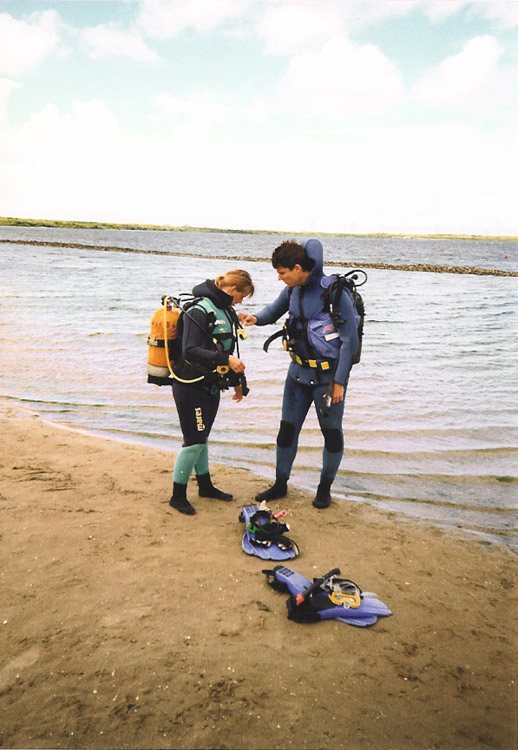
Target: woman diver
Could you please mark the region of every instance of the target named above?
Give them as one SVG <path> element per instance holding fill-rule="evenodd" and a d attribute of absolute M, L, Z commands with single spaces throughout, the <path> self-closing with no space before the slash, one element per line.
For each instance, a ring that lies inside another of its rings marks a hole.
<path fill-rule="evenodd" d="M 221 390 L 234 387 L 233 401 L 239 402 L 248 391 L 244 377 L 245 363 L 240 359 L 238 342 L 240 327 L 233 306 L 242 302 L 244 298 L 252 296 L 254 285 L 248 272 L 237 269 L 218 276 L 213 280 L 207 280 L 195 286 L 191 292 L 196 299 L 193 303 L 185 305 L 181 320 L 181 355 L 174 364 L 173 394 L 183 436 L 183 443 L 175 462 L 173 476 L 173 493 L 169 501 L 170 506 L 187 515 L 193 515 L 196 511 L 187 498 L 187 483 L 194 468 L 200 496 L 231 501 L 232 495 L 216 488 L 212 483 L 209 471 L 208 450 L 208 438 L 218 410 Z"/>

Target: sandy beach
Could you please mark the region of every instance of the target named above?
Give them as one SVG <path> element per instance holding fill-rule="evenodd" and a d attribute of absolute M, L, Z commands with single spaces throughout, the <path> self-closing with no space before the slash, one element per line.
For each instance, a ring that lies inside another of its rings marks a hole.
<path fill-rule="evenodd" d="M 233 503 L 199 498 L 195 484 L 188 489 L 197 516 L 184 517 L 169 507 L 173 454 L 79 434 L 43 422 L 35 416 L 3 401 L 0 461 L 0 498 L 2 514 L 2 583 L 0 697 L 0 746 L 6 748 L 213 748 L 238 749 L 308 748 L 397 750 L 498 748 L 513 750 L 517 744 L 517 691 L 516 556 L 502 546 L 351 502 L 334 502 L 327 511 L 314 510 L 309 494 L 291 488 L 288 497 L 271 505 L 277 510 L 286 507 L 292 535 L 302 552 L 290 566 L 310 579 L 336 566 L 365 590 L 375 591 L 394 613 L 365 629 L 334 622 L 300 625 L 286 619 L 285 597 L 266 586 L 263 560 L 242 553 L 239 512 L 266 483 L 248 471 L 212 466 L 215 485 L 235 493 Z"/>

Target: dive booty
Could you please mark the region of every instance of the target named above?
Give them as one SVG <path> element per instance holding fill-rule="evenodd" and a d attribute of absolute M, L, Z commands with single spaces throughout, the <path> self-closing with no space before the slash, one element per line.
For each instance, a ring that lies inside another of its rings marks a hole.
<path fill-rule="evenodd" d="M 255 497 L 256 502 L 268 502 L 272 500 L 283 498 L 287 495 L 287 482 L 277 479 L 271 487 L 264 491 L 257 494 Z"/>
<path fill-rule="evenodd" d="M 299 623 L 311 623 L 329 619 L 360 627 L 364 627 L 375 624 L 378 618 L 392 615 L 391 610 L 372 593 L 364 592 L 351 580 L 338 578 L 340 571 L 337 567 L 320 578 L 310 581 L 286 566 L 278 565 L 272 570 L 263 570 L 269 584 L 278 592 L 291 594 L 286 602 L 289 619 Z"/>
<path fill-rule="evenodd" d="M 321 482 L 317 489 L 317 493 L 312 503 L 315 508 L 322 509 L 329 507 L 331 500 L 331 496 L 330 492 L 331 486 L 327 484 Z"/>
<path fill-rule="evenodd" d="M 220 490 L 214 486 L 209 473 L 196 475 L 199 491 L 199 495 L 202 497 L 212 498 L 225 501 L 229 501 L 233 499 L 233 495 L 229 493 Z"/>
<path fill-rule="evenodd" d="M 186 493 L 187 485 L 181 484 L 174 482 L 173 493 L 169 501 L 169 505 L 185 515 L 194 515 L 196 512 L 194 508 L 187 499 Z"/>
<path fill-rule="evenodd" d="M 289 525 L 281 522 L 264 504 L 260 506 L 254 504 L 243 507 L 238 520 L 245 523 L 245 532 L 242 542 L 243 551 L 250 555 L 254 555 L 263 559 L 276 560 L 284 560 L 296 557 L 300 553 L 297 544 L 284 534 L 289 530 Z"/>

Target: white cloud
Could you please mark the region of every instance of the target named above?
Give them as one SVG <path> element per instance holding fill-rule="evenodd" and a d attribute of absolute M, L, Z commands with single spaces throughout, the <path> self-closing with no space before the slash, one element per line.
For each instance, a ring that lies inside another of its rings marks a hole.
<path fill-rule="evenodd" d="M 21 163 L 29 161 L 35 168 L 35 173 L 41 173 L 42 180 L 48 180 L 48 191 L 55 190 L 58 196 L 69 188 L 60 181 L 60 171 L 71 171 L 74 175 L 74 181 L 81 186 L 83 169 L 98 169 L 101 177 L 104 164 L 109 165 L 111 161 L 111 148 L 120 135 L 117 120 L 103 104 L 97 101 L 85 102 L 74 101 L 69 112 L 62 114 L 56 106 L 47 103 L 39 112 L 34 112 L 25 124 L 17 128 L 6 129 L 2 136 L 9 139 L 12 147 L 19 153 Z M 28 193 L 35 187 L 30 181 L 23 187 Z"/>
<path fill-rule="evenodd" d="M 32 14 L 27 21 L 18 20 L 5 13 L 0 13 L 0 75 L 19 76 L 39 66 L 42 62 L 58 46 L 60 23 L 59 16 L 53 9 L 43 12 L 37 12 Z"/>
<path fill-rule="evenodd" d="M 499 28 L 506 29 L 518 26 L 518 2 L 501 0 L 173 0 L 142 0 L 139 24 L 147 35 L 161 39 L 169 38 L 190 28 L 203 33 L 229 22 L 241 21 L 243 25 L 255 27 L 259 37 L 264 41 L 268 52 L 279 54 L 288 54 L 323 43 L 329 36 L 375 25 L 389 19 L 403 17 L 418 9 L 431 21 L 440 23 L 464 9 L 491 21 Z"/>
<path fill-rule="evenodd" d="M 8 103 L 11 93 L 21 86 L 18 82 L 5 78 L 0 78 L 0 125 L 7 120 Z"/>
<path fill-rule="evenodd" d="M 384 123 L 345 129 L 342 134 L 326 139 L 276 136 L 256 139 L 253 144 L 193 137 L 197 124 L 222 116 L 217 105 L 208 101 L 178 101 L 162 95 L 156 104 L 176 121 L 187 116 L 191 126 L 173 128 L 164 136 L 153 132 L 137 138 L 124 133 L 110 110 L 99 102 L 75 102 L 66 114 L 49 104 L 19 128 L 0 125 L 0 137 L 4 148 L 0 153 L 0 199 L 5 215 L 239 228 L 265 228 L 285 230 L 494 233 L 515 233 L 514 178 L 518 164 L 512 162 L 518 152 L 518 135 L 514 129 L 486 132 L 472 124 L 397 128 L 391 129 Z"/>
<path fill-rule="evenodd" d="M 351 10 L 354 5 L 356 10 L 351 16 L 351 22 L 360 25 L 367 25 L 395 17 L 405 15 L 415 9 L 420 9 L 426 18 L 437 24 L 444 22 L 461 11 L 467 11 L 469 14 L 487 19 L 493 22 L 496 28 L 505 29 L 515 28 L 518 24 L 518 2 L 514 0 L 383 0 L 367 0 L 358 2 L 354 1 L 345 3 Z"/>
<path fill-rule="evenodd" d="M 438 23 L 443 22 L 462 10 L 466 10 L 471 15 L 483 18 L 493 22 L 495 28 L 503 30 L 510 29 L 518 26 L 518 3 L 514 0 L 431 0 L 418 4 L 422 6 L 423 14 L 433 22 Z"/>
<path fill-rule="evenodd" d="M 304 229 L 343 232 L 392 232 L 517 233 L 514 215 L 512 153 L 517 154 L 518 136 L 512 130 L 489 134 L 471 126 L 414 127 L 391 129 L 381 126 L 349 129 L 341 139 L 335 138 L 327 142 L 304 138 L 258 144 L 258 148 L 247 157 L 247 168 L 254 176 L 254 184 L 248 189 L 249 205 L 241 210 L 256 213 L 255 223 L 246 222 L 241 226 L 264 226 L 286 230 Z M 254 200 L 256 188 L 265 188 L 262 201 Z"/>
<path fill-rule="evenodd" d="M 62 213 L 67 217 L 94 215 L 97 209 L 104 215 L 106 205 L 117 212 L 114 204 L 123 197 L 127 184 L 131 184 L 125 163 L 131 164 L 130 154 L 126 152 L 116 119 L 102 103 L 92 102 L 73 102 L 70 111 L 63 114 L 53 105 L 48 105 L 32 115 L 22 127 L 4 127 L 0 133 L 1 140 L 6 146 L 6 158 L 0 166 L 0 200 L 5 206 L 6 215 L 18 216 L 55 217 Z"/>
<path fill-rule="evenodd" d="M 155 62 L 160 58 L 143 40 L 140 32 L 135 28 L 124 30 L 114 23 L 109 23 L 88 28 L 81 32 L 81 37 L 89 52 L 90 56 L 95 59 L 116 56 L 129 58 L 141 62 Z"/>
<path fill-rule="evenodd" d="M 506 30 L 514 28 L 518 26 L 518 2 L 515 0 L 482 0 L 471 4 L 473 12 L 481 15 L 494 23 L 494 25 L 497 29 Z"/>
<path fill-rule="evenodd" d="M 372 44 L 358 45 L 343 36 L 336 36 L 326 42 L 319 52 L 304 52 L 294 57 L 279 87 L 278 98 L 282 108 L 303 111 L 308 118 L 343 120 L 357 119 L 367 114 L 381 113 L 402 102 L 405 96 L 405 92 L 401 76 L 396 66 Z"/>
<path fill-rule="evenodd" d="M 354 0 L 351 2 L 342 3 L 347 6 L 351 24 L 358 27 L 363 27 L 379 23 L 391 18 L 396 18 L 404 16 L 411 12 L 414 8 L 419 7 L 423 4 L 421 0 Z"/>
<path fill-rule="evenodd" d="M 437 23 L 443 22 L 453 15 L 459 12 L 463 7 L 471 5 L 472 3 L 461 0 L 430 0 L 432 1 L 422 3 L 423 14 L 431 21 Z"/>
<path fill-rule="evenodd" d="M 172 2 L 168 0 L 142 0 L 138 24 L 147 35 L 160 39 L 166 39 L 176 35 L 188 29 L 193 29 L 199 32 L 208 32 L 226 21 L 243 15 L 250 4 L 250 0 L 176 0 Z"/>
<path fill-rule="evenodd" d="M 447 58 L 436 68 L 430 71 L 422 80 L 417 83 L 414 90 L 417 101 L 428 106 L 448 106 L 476 108 L 489 106 L 504 100 L 510 94 L 509 87 L 512 82 L 505 72 L 498 66 L 503 50 L 496 38 L 489 35 L 472 38 L 458 54 Z"/>
<path fill-rule="evenodd" d="M 258 36 L 264 41 L 267 52 L 282 55 L 288 55 L 306 50 L 313 50 L 318 48 L 333 36 L 350 34 L 354 31 L 378 24 L 389 18 L 405 16 L 422 3 L 417 0 L 382 0 L 348 0 L 342 3 L 335 0 L 289 0 L 282 2 L 259 2 L 256 7 L 260 11 L 257 26 Z"/>
<path fill-rule="evenodd" d="M 331 3 L 323 0 L 318 5 L 313 2 L 296 2 L 272 4 L 266 4 L 262 17 L 258 20 L 257 29 L 258 36 L 265 42 L 267 52 L 271 53 L 288 55 L 306 49 L 311 49 L 322 44 L 332 35 L 338 33 L 341 29 L 345 30 L 345 17 L 343 11 L 344 6 L 340 3 Z"/>
<path fill-rule="evenodd" d="M 194 129 L 198 133 L 202 130 L 208 130 L 214 125 L 220 122 L 229 111 L 229 107 L 218 101 L 214 101 L 211 95 L 200 93 L 187 99 L 181 99 L 162 92 L 154 100 L 155 107 L 164 114 L 173 126 L 185 126 L 189 129 Z"/>

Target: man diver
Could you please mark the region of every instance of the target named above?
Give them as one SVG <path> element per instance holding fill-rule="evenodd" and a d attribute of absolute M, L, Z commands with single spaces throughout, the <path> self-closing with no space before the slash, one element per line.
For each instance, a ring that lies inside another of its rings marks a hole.
<path fill-rule="evenodd" d="M 323 462 L 319 485 L 312 506 L 321 509 L 328 507 L 331 501 L 331 488 L 341 461 L 344 445 L 342 424 L 344 408 L 344 401 L 350 370 L 359 345 L 357 322 L 351 298 L 345 289 L 339 297 L 339 322 L 335 325 L 325 305 L 324 295 L 334 278 L 323 273 L 323 247 L 319 240 L 311 239 L 303 242 L 285 241 L 272 253 L 272 265 L 286 286 L 274 302 L 255 314 L 240 313 L 240 321 L 247 326 L 255 325 L 262 326 L 273 323 L 289 310 L 289 315 L 285 330 L 285 346 L 290 353 L 291 359 L 285 382 L 280 427 L 277 438 L 276 459 L 276 479 L 273 485 L 256 496 L 257 502 L 274 500 L 286 496 L 288 482 L 297 451 L 299 434 L 311 404 L 315 406 L 321 431 L 324 437 Z"/>

